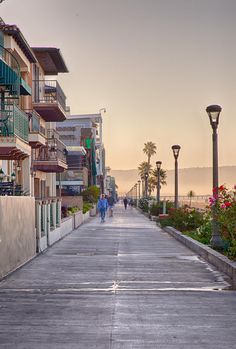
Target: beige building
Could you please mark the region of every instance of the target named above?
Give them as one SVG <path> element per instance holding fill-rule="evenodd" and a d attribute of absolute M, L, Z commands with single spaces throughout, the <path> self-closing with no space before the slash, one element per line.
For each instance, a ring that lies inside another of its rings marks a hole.
<path fill-rule="evenodd" d="M 66 96 L 55 77 L 60 73 L 66 73 L 68 70 L 59 49 L 55 48 L 31 48 L 19 28 L 14 25 L 8 25 L 0 21 L 0 234 L 11 237 L 5 233 L 16 229 L 17 219 L 25 222 L 25 227 L 21 225 L 21 235 L 25 234 L 32 243 L 23 259 L 19 258 L 17 264 L 21 264 L 36 253 L 35 238 L 37 236 L 37 249 L 42 250 L 60 237 L 61 211 L 61 200 L 56 195 L 56 174 L 61 173 L 67 168 L 66 157 L 67 150 L 65 145 L 60 139 L 56 129 L 56 123 L 66 119 Z M 11 241 L 12 248 L 25 250 L 26 246 L 22 245 L 20 241 L 16 239 L 16 245 Z M 11 207 L 11 214 L 7 215 L 6 206 L 6 201 L 8 208 Z M 0 251 L 4 247 L 3 242 L 0 238 Z M 32 222 L 27 226 L 26 217 Z M 17 217 L 16 221 L 11 217 Z M 11 264 L 9 270 L 13 269 Z M 8 272 L 6 267 L 4 273 Z"/>

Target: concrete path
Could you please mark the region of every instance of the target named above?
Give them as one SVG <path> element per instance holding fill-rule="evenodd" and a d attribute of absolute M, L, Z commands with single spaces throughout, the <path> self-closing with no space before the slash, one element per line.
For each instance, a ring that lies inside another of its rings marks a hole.
<path fill-rule="evenodd" d="M 201 260 L 189 250 L 167 234 L 134 209 L 124 210 L 122 206 L 117 206 L 114 217 L 101 224 L 98 217 L 92 220 L 68 236 L 41 255 L 0 283 L 0 348 L 9 349 L 122 349 L 236 349 L 236 292 L 227 289 L 229 285 L 223 275 Z"/>

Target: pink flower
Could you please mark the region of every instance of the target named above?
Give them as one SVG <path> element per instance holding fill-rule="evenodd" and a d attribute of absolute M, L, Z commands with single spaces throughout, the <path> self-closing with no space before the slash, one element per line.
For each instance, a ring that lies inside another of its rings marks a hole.
<path fill-rule="evenodd" d="M 226 207 L 225 203 L 224 205 L 223 203 L 220 207 L 221 209 L 225 209 Z"/>

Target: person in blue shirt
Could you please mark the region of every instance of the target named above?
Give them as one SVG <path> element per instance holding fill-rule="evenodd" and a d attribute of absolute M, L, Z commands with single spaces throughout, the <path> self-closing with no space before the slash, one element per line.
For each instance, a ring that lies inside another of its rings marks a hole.
<path fill-rule="evenodd" d="M 101 224 L 103 222 L 105 222 L 105 217 L 108 206 L 108 204 L 107 199 L 106 199 L 104 194 L 103 193 L 98 201 L 98 209 L 100 213 L 101 220 Z"/>

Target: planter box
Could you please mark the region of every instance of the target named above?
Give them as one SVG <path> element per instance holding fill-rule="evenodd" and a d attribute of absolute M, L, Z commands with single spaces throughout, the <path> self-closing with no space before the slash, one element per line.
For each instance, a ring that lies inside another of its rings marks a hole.
<path fill-rule="evenodd" d="M 95 205 L 93 208 L 91 208 L 89 212 L 90 212 L 90 217 L 95 217 L 97 212 L 97 209 Z"/>
<path fill-rule="evenodd" d="M 169 214 L 159 214 L 159 220 L 168 218 L 169 216 Z"/>
<path fill-rule="evenodd" d="M 78 228 L 83 222 L 83 215 L 82 211 L 80 211 L 74 214 L 74 229 Z"/>
<path fill-rule="evenodd" d="M 162 229 L 171 235 L 176 239 L 182 243 L 195 252 L 208 262 L 213 265 L 219 270 L 227 275 L 231 278 L 234 289 L 236 289 L 236 262 L 230 260 L 225 256 L 214 250 L 210 247 L 199 242 L 195 240 L 190 237 L 184 235 L 180 232 L 172 227 L 166 227 Z"/>
<path fill-rule="evenodd" d="M 83 222 L 87 221 L 89 219 L 90 215 L 90 211 L 89 211 L 84 214 L 83 215 Z"/>

